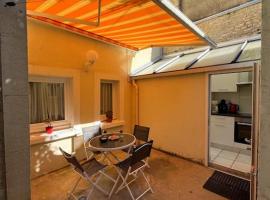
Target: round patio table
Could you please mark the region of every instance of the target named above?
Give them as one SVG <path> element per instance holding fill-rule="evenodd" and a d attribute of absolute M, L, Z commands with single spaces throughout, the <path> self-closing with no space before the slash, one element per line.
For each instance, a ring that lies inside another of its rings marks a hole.
<path fill-rule="evenodd" d="M 108 152 L 125 149 L 131 148 L 135 143 L 136 141 L 136 139 L 134 135 L 128 134 L 118 133 L 120 134 L 107 134 L 108 137 L 112 135 L 118 135 L 120 138 L 116 140 L 111 141 L 111 140 L 106 141 L 108 142 L 103 143 L 100 141 L 100 137 L 104 136 L 103 135 L 97 136 L 91 139 L 89 143 L 90 147 L 94 150 L 102 152 Z"/>

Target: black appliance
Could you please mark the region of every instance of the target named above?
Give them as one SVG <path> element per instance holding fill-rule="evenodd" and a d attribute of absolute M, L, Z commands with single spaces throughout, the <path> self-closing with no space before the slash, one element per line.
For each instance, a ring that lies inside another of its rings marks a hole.
<path fill-rule="evenodd" d="M 227 113 L 228 111 L 228 105 L 227 105 L 225 100 L 223 98 L 218 105 L 218 112 L 221 113 Z"/>
<path fill-rule="evenodd" d="M 234 140 L 235 142 L 245 144 L 251 144 L 251 138 L 252 124 L 250 123 L 238 121 L 235 122 Z"/>

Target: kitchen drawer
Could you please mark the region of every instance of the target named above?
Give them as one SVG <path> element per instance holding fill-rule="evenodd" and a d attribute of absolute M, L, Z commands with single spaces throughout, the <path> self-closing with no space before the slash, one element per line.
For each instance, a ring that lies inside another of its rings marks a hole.
<path fill-rule="evenodd" d="M 211 124 L 214 123 L 214 124 L 216 123 L 221 125 L 222 124 L 226 126 L 226 125 L 230 126 L 234 126 L 234 117 L 223 116 L 213 115 L 212 115 L 210 120 Z"/>
<path fill-rule="evenodd" d="M 213 143 L 229 146 L 233 146 L 234 144 L 234 117 L 220 116 L 212 115 L 210 121 L 210 142 Z"/>
<path fill-rule="evenodd" d="M 234 142 L 234 136 L 233 131 L 234 133 L 234 127 L 230 126 L 227 126 L 222 124 L 214 123 L 216 124 L 211 124 L 210 129 L 210 141 L 213 143 L 215 143 L 229 146 L 233 146 Z"/>

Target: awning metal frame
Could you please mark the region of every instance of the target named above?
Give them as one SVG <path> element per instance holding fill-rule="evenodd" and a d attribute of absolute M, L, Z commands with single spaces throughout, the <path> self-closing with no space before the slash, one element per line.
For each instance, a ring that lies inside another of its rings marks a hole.
<path fill-rule="evenodd" d="M 168 0 L 151 0 L 154 2 L 161 8 L 166 11 L 173 17 L 182 24 L 193 33 L 199 37 L 207 43 L 213 48 L 217 48 L 217 44 L 207 36 L 204 32 L 200 30 L 198 26 L 194 24 L 191 20 L 178 9 Z"/>

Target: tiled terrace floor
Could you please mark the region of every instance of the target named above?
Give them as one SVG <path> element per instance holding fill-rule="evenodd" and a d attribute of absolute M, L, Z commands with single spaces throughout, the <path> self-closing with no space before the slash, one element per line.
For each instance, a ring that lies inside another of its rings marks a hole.
<path fill-rule="evenodd" d="M 218 148 L 211 147 L 210 150 L 210 162 L 229 168 L 246 173 L 249 173 L 251 169 L 251 155 L 242 153 L 241 151 L 231 151 Z"/>
<path fill-rule="evenodd" d="M 202 188 L 203 185 L 213 171 L 203 166 L 172 156 L 166 154 L 158 151 L 153 151 L 150 161 L 151 169 L 146 170 L 148 178 L 149 178 L 155 194 L 147 193 L 141 200 L 198 200 L 204 199 L 211 200 L 222 200 L 223 198 Z M 36 179 L 32 181 L 32 200 L 60 200 L 65 199 L 67 193 L 78 176 L 70 168 L 66 168 Z M 113 196 L 112 200 L 126 200 L 130 199 L 126 190 L 125 189 Z M 99 191 L 95 191 L 91 199 L 98 200 L 107 199 Z M 143 185 L 140 178 L 137 182 L 133 183 L 132 188 L 136 190 L 142 189 Z M 85 189 L 88 185 L 82 182 L 81 183 L 78 189 Z"/>

